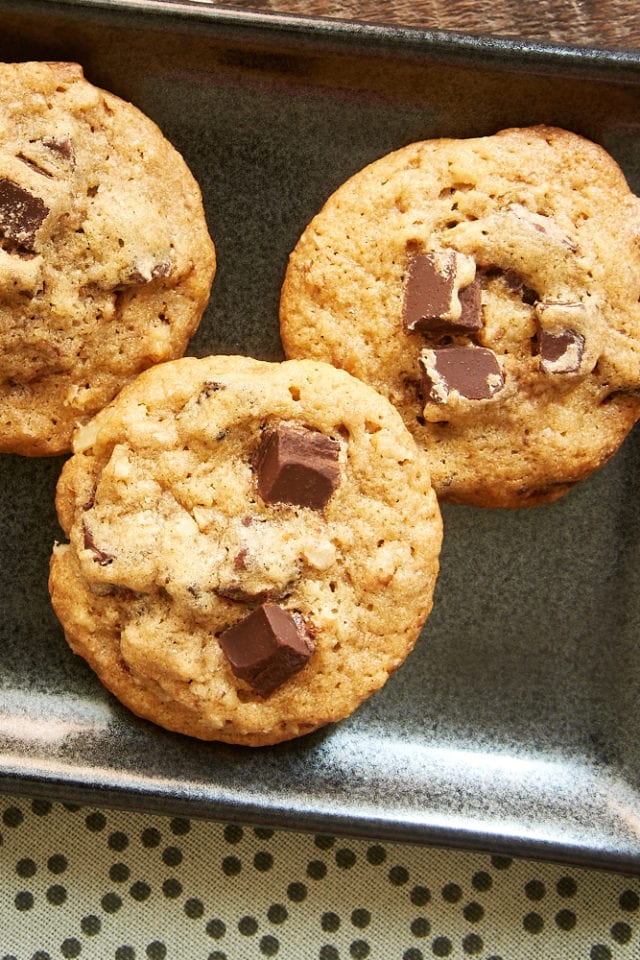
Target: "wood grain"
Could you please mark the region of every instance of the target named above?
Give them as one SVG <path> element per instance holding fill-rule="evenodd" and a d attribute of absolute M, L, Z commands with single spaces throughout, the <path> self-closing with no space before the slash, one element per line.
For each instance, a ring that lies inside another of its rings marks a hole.
<path fill-rule="evenodd" d="M 500 0 L 250 0 L 214 0 L 217 6 L 239 9 L 355 20 L 381 24 L 398 24 L 423 28 L 563 43 L 621 49 L 640 49 L 640 6 L 637 0 Z"/>

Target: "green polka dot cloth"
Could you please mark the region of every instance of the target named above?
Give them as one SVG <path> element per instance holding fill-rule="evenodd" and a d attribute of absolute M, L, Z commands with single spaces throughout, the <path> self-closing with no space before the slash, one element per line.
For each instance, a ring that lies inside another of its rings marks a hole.
<path fill-rule="evenodd" d="M 0 829 L 0 960 L 49 960 L 80 957 L 84 960 L 256 960 L 266 957 L 306 960 L 469 958 L 500 960 L 634 960 L 640 959 L 640 877 L 486 854 L 198 820 L 83 807 L 3 795 Z"/>

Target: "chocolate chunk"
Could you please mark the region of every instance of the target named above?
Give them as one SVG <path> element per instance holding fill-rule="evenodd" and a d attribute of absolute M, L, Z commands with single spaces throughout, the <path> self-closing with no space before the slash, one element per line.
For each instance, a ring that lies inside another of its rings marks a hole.
<path fill-rule="evenodd" d="M 585 341 L 583 336 L 575 331 L 569 329 L 556 334 L 544 330 L 540 330 L 538 339 L 542 370 L 548 373 L 572 373 L 579 370 L 584 350 Z"/>
<path fill-rule="evenodd" d="M 262 697 L 266 697 L 303 668 L 311 657 L 314 647 L 312 634 L 300 615 L 286 610 L 273 603 L 266 602 L 221 634 L 218 640 L 235 676 L 245 681 Z"/>
<path fill-rule="evenodd" d="M 481 284 L 478 277 L 472 284 L 460 290 L 459 295 L 461 307 L 461 314 L 459 319 L 456 323 L 450 324 L 445 330 L 453 332 L 468 333 L 475 332 L 481 329 L 483 324 L 481 308 Z"/>
<path fill-rule="evenodd" d="M 595 362 L 594 337 L 597 315 L 585 304 L 580 301 L 544 301 L 536 304 L 535 309 L 541 370 L 545 373 L 550 374 L 586 373 Z M 589 336 L 592 358 L 585 356 L 586 342 L 586 335 Z"/>
<path fill-rule="evenodd" d="M 234 570 L 239 571 L 243 571 L 247 569 L 247 564 L 246 560 L 248 551 L 247 548 L 241 548 L 234 558 L 233 564 Z"/>
<path fill-rule="evenodd" d="M 282 502 L 310 508 L 319 511 L 323 509 L 340 482 L 340 473 L 338 461 L 340 443 L 315 430 L 280 424 L 274 429 L 268 431 L 260 442 L 254 461 L 258 479 L 258 492 L 266 503 Z"/>
<path fill-rule="evenodd" d="M 151 279 L 157 279 L 169 276 L 172 269 L 171 260 L 167 259 L 160 262 L 153 267 L 151 273 Z"/>
<path fill-rule="evenodd" d="M 34 245 L 36 233 L 48 215 L 49 210 L 41 198 L 34 196 L 9 179 L 0 179 L 0 236 L 13 243 L 18 247 L 29 252 L 34 252 Z"/>
<path fill-rule="evenodd" d="M 118 287 L 123 288 L 128 286 L 145 284 L 169 276 L 172 270 L 171 260 L 167 258 L 153 264 L 133 264 L 130 270 Z"/>
<path fill-rule="evenodd" d="M 481 329 L 480 286 L 473 283 L 475 267 L 470 259 L 450 250 L 437 254 L 421 254 L 413 258 L 409 266 L 403 306 L 403 325 L 406 333 L 417 332 L 424 334 L 437 333 L 473 332 Z"/>
<path fill-rule="evenodd" d="M 497 357 L 490 349 L 473 346 L 453 346 L 443 348 L 423 351 L 420 360 L 424 392 L 432 401 L 446 403 L 453 392 L 466 399 L 473 400 L 491 399 L 504 385 L 504 379 Z"/>
<path fill-rule="evenodd" d="M 429 328 L 429 321 L 439 321 L 444 314 L 450 313 L 454 288 L 454 280 L 455 274 L 453 257 L 448 258 L 439 266 L 433 256 L 422 254 L 414 258 L 409 267 L 403 307 L 403 319 L 404 327 L 407 332 L 419 331 L 424 332 L 425 327 Z"/>

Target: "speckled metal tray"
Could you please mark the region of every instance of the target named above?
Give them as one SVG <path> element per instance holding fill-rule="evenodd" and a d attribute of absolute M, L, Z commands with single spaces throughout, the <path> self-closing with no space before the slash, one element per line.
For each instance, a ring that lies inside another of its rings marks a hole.
<path fill-rule="evenodd" d="M 107 695 L 89 669 L 69 652 L 49 604 L 46 585 L 49 553 L 58 532 L 52 499 L 61 461 L 0 458 L 0 788 L 63 799 L 266 824 L 491 850 L 636 871 L 640 870 L 640 662 L 639 436 L 636 430 L 610 464 L 557 504 L 516 512 L 445 507 L 445 543 L 434 611 L 409 663 L 351 719 L 299 741 L 254 751 L 188 740 L 136 719 Z M 0 57 L 5 60 L 60 59 L 81 61 L 90 80 L 131 100 L 156 120 L 186 158 L 200 182 L 220 261 L 211 304 L 190 352 L 241 352 L 273 360 L 281 357 L 276 310 L 286 259 L 304 225 L 338 184 L 370 160 L 416 138 L 486 134 L 508 125 L 544 122 L 565 126 L 600 142 L 616 157 L 640 192 L 640 56 L 379 27 L 227 12 L 198 3 L 0 0 Z"/>

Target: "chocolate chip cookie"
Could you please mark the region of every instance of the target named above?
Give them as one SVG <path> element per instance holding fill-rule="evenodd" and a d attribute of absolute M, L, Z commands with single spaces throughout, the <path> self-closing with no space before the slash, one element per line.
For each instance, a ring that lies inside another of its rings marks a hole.
<path fill-rule="evenodd" d="M 569 131 L 543 126 L 504 130 L 492 136 L 463 140 L 444 139 L 411 144 L 371 164 L 338 189 L 304 232 L 290 258 L 281 297 L 281 329 L 286 355 L 326 360 L 371 384 L 395 404 L 420 447 L 427 451 L 437 495 L 444 500 L 493 507 L 515 507 L 555 500 L 606 461 L 618 448 L 640 414 L 640 201 L 633 195 L 618 165 L 602 148 Z"/>
<path fill-rule="evenodd" d="M 64 465 L 56 493 L 59 518 L 69 542 L 55 546 L 51 562 L 51 598 L 71 648 L 87 660 L 102 681 L 132 711 L 170 729 L 197 737 L 250 745 L 270 744 L 298 736 L 345 717 L 382 685 L 409 653 L 432 606 L 441 542 L 441 519 L 426 460 L 392 405 L 364 383 L 326 364 L 306 360 L 269 363 L 243 357 L 184 358 L 157 366 L 139 376 L 74 437 L 74 454 Z"/>
<path fill-rule="evenodd" d="M 205 220 L 200 191 L 184 161 L 152 121 L 133 106 L 87 82 L 79 65 L 64 63 L 0 64 L 0 451 L 29 455 L 50 455 L 69 451 L 72 431 L 110 401 L 122 384 L 149 365 L 182 355 L 208 301 L 215 268 L 215 253 Z"/>

